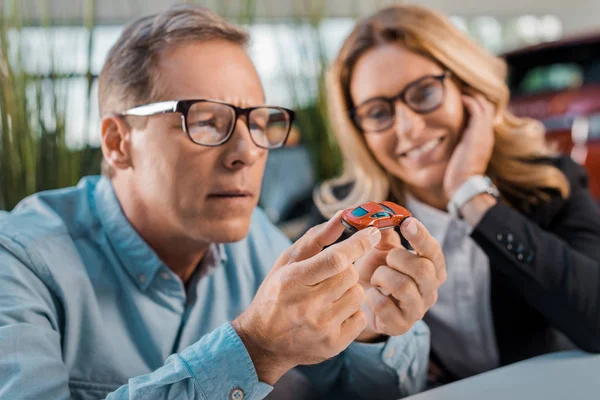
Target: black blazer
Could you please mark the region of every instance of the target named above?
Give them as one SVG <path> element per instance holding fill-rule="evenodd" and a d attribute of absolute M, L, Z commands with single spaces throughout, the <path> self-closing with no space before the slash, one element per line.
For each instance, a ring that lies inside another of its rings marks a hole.
<path fill-rule="evenodd" d="M 500 202 L 488 211 L 470 235 L 489 257 L 491 274 L 491 301 L 495 333 L 501 361 L 503 365 L 534 356 L 564 349 L 566 344 L 558 332 L 562 333 L 576 346 L 584 351 L 600 352 L 600 209 L 588 190 L 588 178 L 584 169 L 567 157 L 549 160 L 565 174 L 571 184 L 571 192 L 568 198 L 562 199 L 558 193 L 553 193 L 550 201 L 520 212 Z"/>
<path fill-rule="evenodd" d="M 551 200 L 532 207 L 518 207 L 520 212 L 500 201 L 489 210 L 472 232 L 472 237 L 489 257 L 491 274 L 491 303 L 494 326 L 501 364 L 504 365 L 542 354 L 576 347 L 585 351 L 600 353 L 600 209 L 588 190 L 588 179 L 585 170 L 568 157 L 539 160 L 554 165 L 562 171 L 570 182 L 571 190 L 569 197 L 563 200 L 558 192 L 549 192 Z M 334 194 L 340 199 L 352 188 L 350 184 L 334 189 Z"/>

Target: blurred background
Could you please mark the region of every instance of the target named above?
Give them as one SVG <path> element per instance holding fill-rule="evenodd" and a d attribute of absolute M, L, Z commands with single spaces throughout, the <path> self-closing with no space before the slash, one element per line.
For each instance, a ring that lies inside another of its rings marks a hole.
<path fill-rule="evenodd" d="M 157 12 L 178 1 L 150 0 L 0 0 L 0 209 L 11 210 L 24 196 L 38 191 L 73 185 L 84 175 L 99 173 L 101 155 L 98 147 L 100 139 L 97 103 L 97 78 L 107 53 L 127 22 L 142 15 Z M 293 239 L 306 229 L 313 188 L 321 181 L 340 174 L 342 160 L 329 132 L 323 76 L 325 68 L 358 18 L 395 2 L 386 0 L 206 0 L 197 1 L 250 31 L 252 40 L 250 52 L 266 89 L 268 103 L 294 108 L 299 114 L 288 147 L 270 153 L 260 203 L 270 217 Z M 492 52 L 506 58 L 510 68 L 509 85 L 513 91 L 512 106 L 515 113 L 539 118 L 546 125 L 549 140 L 589 170 L 594 195 L 600 200 L 600 21 L 600 2 L 596 0 L 509 0 L 497 1 L 475 0 L 426 0 L 418 2 L 449 14 L 455 24 Z"/>

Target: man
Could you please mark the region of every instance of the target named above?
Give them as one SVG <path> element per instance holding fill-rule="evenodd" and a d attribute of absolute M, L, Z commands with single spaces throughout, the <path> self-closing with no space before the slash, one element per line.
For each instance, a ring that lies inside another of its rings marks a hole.
<path fill-rule="evenodd" d="M 292 246 L 256 206 L 268 150 L 284 145 L 294 113 L 282 108 L 264 106 L 264 96 L 258 76 L 245 51 L 247 34 L 200 7 L 181 6 L 137 20 L 126 28 L 111 51 L 99 79 L 102 143 L 107 177 L 85 177 L 77 187 L 37 194 L 0 218 L 0 398 L 219 399 L 261 399 L 268 395 L 278 380 L 298 365 L 311 365 L 301 370 L 317 396 L 356 398 L 396 398 L 423 388 L 428 350 L 428 330 L 418 321 L 435 301 L 437 288 L 446 277 L 441 249 L 416 219 L 401 227 L 417 254 L 402 249 L 397 234 L 365 230 L 335 245 L 343 230 L 339 214 L 327 223 L 316 227 Z M 282 398 L 292 398 L 295 393 L 282 393 Z"/>

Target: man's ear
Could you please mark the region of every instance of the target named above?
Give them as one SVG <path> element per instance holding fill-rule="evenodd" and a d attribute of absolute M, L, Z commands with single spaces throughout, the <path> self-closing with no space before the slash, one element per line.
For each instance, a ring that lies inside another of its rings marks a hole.
<path fill-rule="evenodd" d="M 114 115 L 107 115 L 102 119 L 101 124 L 102 152 L 106 161 L 115 171 L 126 169 L 132 166 L 129 148 L 130 140 L 130 133 L 131 129 L 125 121 L 120 116 Z"/>

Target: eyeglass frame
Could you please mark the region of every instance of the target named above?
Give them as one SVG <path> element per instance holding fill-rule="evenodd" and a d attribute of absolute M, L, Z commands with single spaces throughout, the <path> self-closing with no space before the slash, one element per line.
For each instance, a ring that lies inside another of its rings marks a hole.
<path fill-rule="evenodd" d="M 184 100 L 173 100 L 150 103 L 133 107 L 120 113 L 121 116 L 137 116 L 146 117 L 169 113 L 180 113 L 182 120 L 182 128 L 192 143 L 202 146 L 211 147 L 217 147 L 222 145 L 229 141 L 233 134 L 240 116 L 244 116 L 248 124 L 250 113 L 254 110 L 264 108 L 274 109 L 282 111 L 288 115 L 289 119 L 289 125 L 285 136 L 281 144 L 275 147 L 267 147 L 257 144 L 250 131 L 250 136 L 253 143 L 258 147 L 269 150 L 284 147 L 289 137 L 293 123 L 295 119 L 295 111 L 282 107 L 265 105 L 243 108 L 222 101 L 209 99 L 188 99 Z M 229 132 L 221 142 L 214 144 L 201 144 L 192 139 L 187 126 L 187 117 L 190 108 L 195 104 L 205 102 L 219 104 L 227 106 L 234 110 L 235 114 L 233 124 Z"/>
<path fill-rule="evenodd" d="M 440 75 L 426 75 L 410 83 L 401 90 L 403 91 L 392 97 L 379 96 L 371 98 L 352 108 L 349 111 L 351 119 L 357 129 L 363 132 L 373 132 L 377 133 L 382 132 L 388 129 L 392 126 L 396 115 L 395 108 L 395 104 L 399 99 L 414 112 L 421 115 L 430 113 L 441 107 L 444 102 L 446 93 L 446 89 L 444 82 L 451 74 L 450 70 L 445 69 Z M 423 111 L 415 110 L 405 99 L 407 91 L 423 82 L 425 79 L 434 79 L 440 81 L 442 85 L 442 99 L 440 103 L 429 109 Z M 392 112 L 392 117 L 388 126 L 377 130 L 372 130 L 366 131 L 361 127 L 356 119 L 356 113 L 358 108 L 375 100 L 385 101 L 389 105 Z"/>

